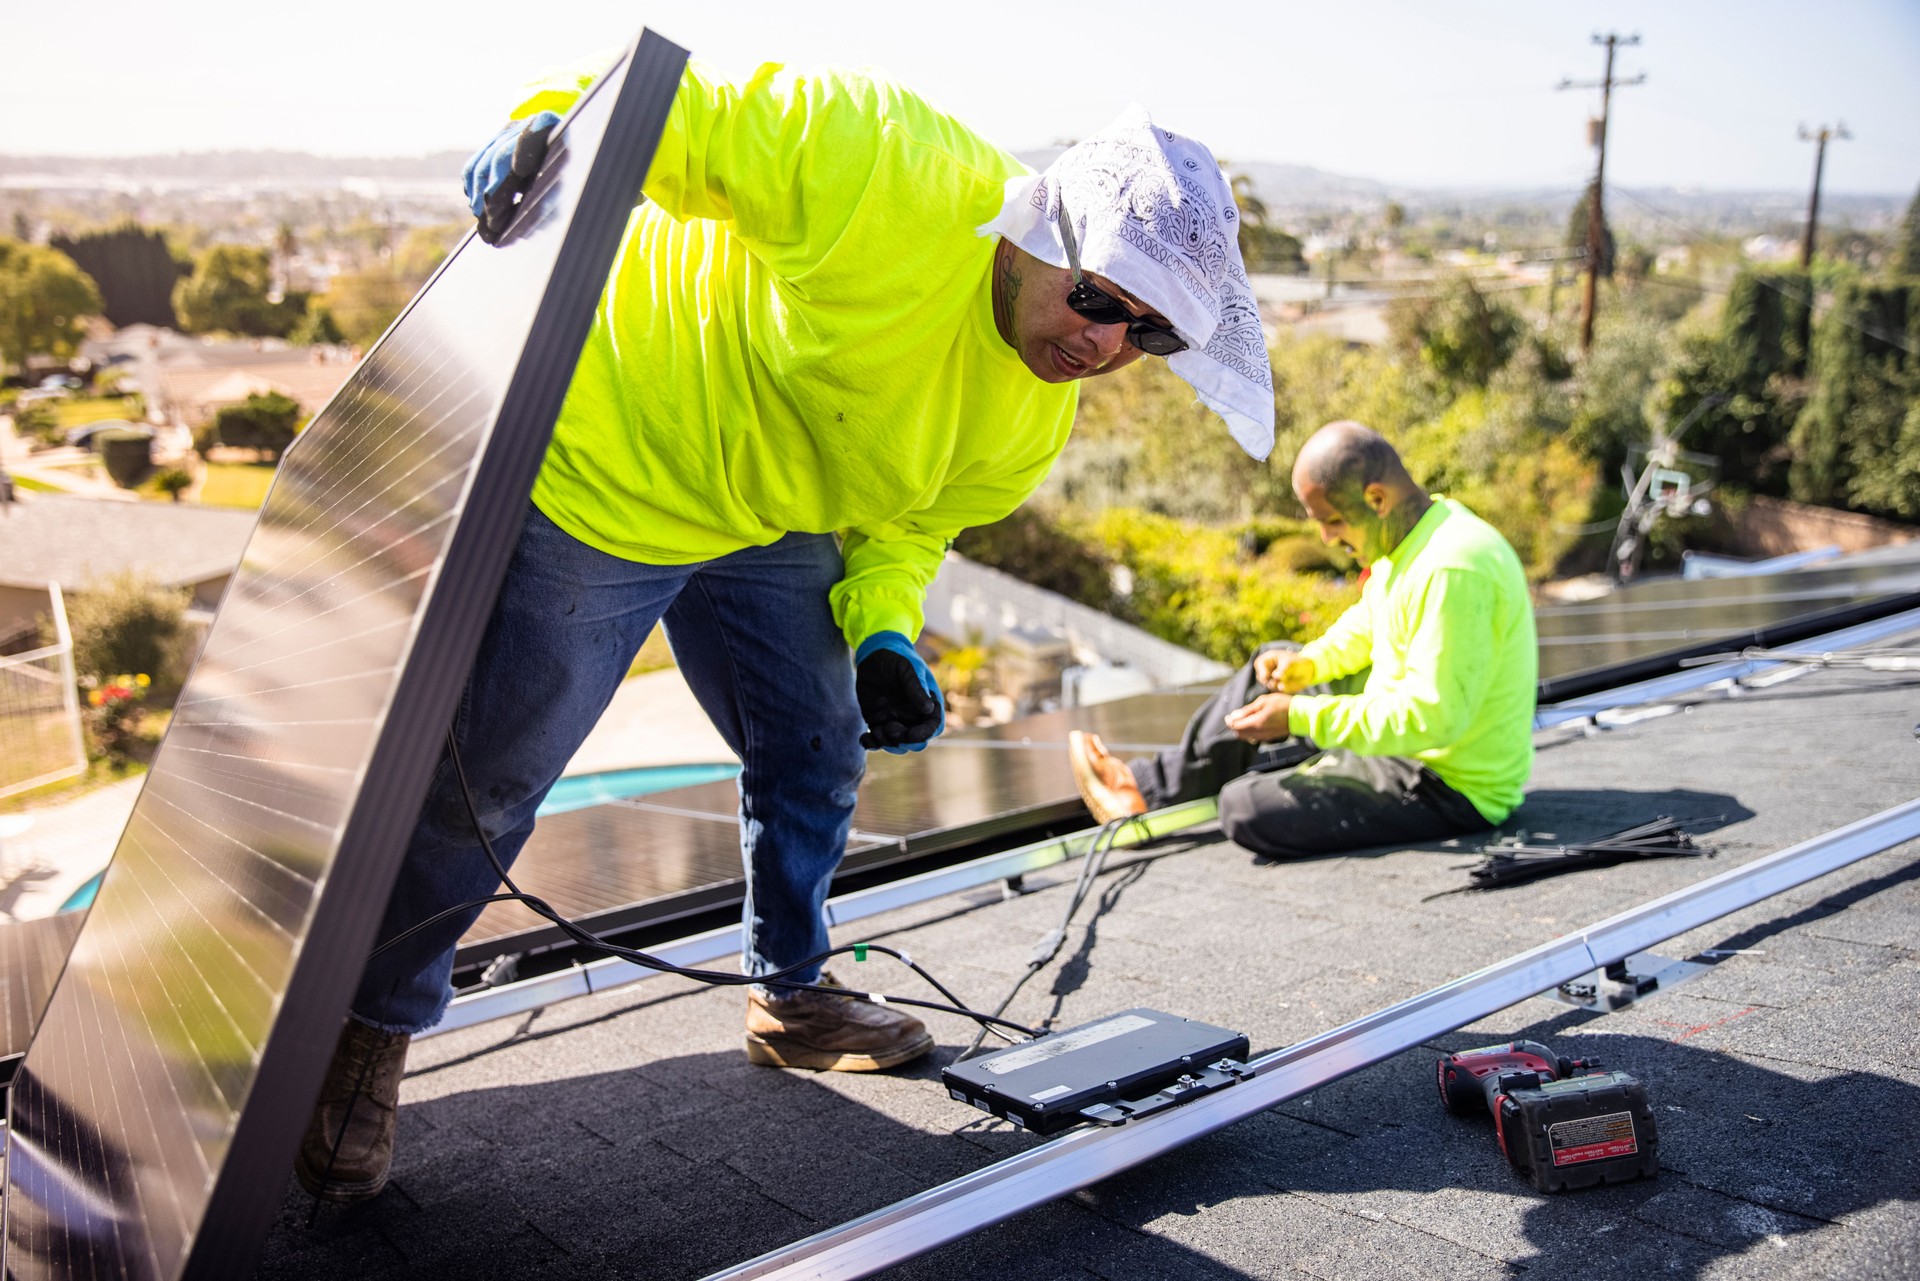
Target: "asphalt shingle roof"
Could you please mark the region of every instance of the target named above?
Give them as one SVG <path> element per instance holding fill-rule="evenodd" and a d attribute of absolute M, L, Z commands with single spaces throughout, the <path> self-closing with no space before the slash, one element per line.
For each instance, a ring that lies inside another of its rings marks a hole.
<path fill-rule="evenodd" d="M 1697 979 L 1605 1017 L 1537 997 L 1135 1169 L 885 1273 L 894 1278 L 1143 1278 L 1572 1276 L 1586 1281 L 1801 1276 L 1884 1278 L 1920 1276 L 1920 1032 L 1920 844 L 1907 844 L 1665 944 L 1664 955 L 1743 949 Z M 937 1019 L 935 1059 L 894 1075 L 812 1075 L 749 1067 L 739 1051 L 740 995 L 662 979 L 424 1041 L 411 1054 L 393 1186 L 375 1203 L 306 1220 L 311 1204 L 291 1183 L 260 1277 L 699 1277 L 1031 1146 L 1035 1140 L 945 1097 L 936 1075 L 970 1034 L 958 1020 Z M 1112 868 L 1102 882 L 1104 913 L 1076 927 L 1062 963 L 1027 986 L 1011 1016 L 1074 1024 L 1140 1003 L 1248 1031 L 1257 1050 L 1292 1043 L 1654 896 L 1911 798 L 1920 764 L 1920 684 L 1893 675 L 1826 672 L 1591 736 L 1560 732 L 1542 747 L 1528 803 L 1507 826 L 1581 838 L 1666 814 L 1702 820 L 1717 856 L 1590 871 L 1489 893 L 1428 897 L 1465 882 L 1466 850 L 1432 847 L 1272 864 L 1214 837 Z M 1600 1058 L 1647 1081 L 1660 1128 L 1662 1173 L 1654 1180 L 1551 1197 L 1537 1195 L 1503 1162 L 1486 1119 L 1446 1116 L 1433 1097 L 1434 1054 L 1524 1036 Z M 977 1003 L 995 1001 L 1059 911 L 1068 876 L 1008 902 L 984 892 L 927 903 L 859 924 L 857 937 L 887 938 Z"/>
<path fill-rule="evenodd" d="M 114 501 L 37 493 L 21 493 L 0 518 L 0 584 L 38 588 L 53 580 L 70 590 L 81 588 L 91 580 L 131 569 L 142 570 L 165 585 L 187 585 L 229 573 L 238 565 L 256 520 L 256 512 L 177 503 Z"/>

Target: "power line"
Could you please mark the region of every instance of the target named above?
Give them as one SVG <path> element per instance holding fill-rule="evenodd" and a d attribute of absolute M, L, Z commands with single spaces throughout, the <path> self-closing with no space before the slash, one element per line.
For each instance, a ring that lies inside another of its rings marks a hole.
<path fill-rule="evenodd" d="M 1618 192 L 1643 209 L 1671 225 L 1691 241 L 1711 243 L 1712 239 L 1709 234 L 1693 227 L 1678 217 L 1652 204 L 1625 188 L 1615 188 Z M 1897 348 L 1910 356 L 1920 354 L 1902 335 L 1863 323 L 1842 313 L 1839 318 L 1842 323 L 1858 332 Z M 1810 277 L 1804 293 L 1787 285 L 1765 272 L 1754 272 L 1752 277 L 1762 285 L 1805 305 L 1811 310 L 1814 305 L 1813 287 Z M 1703 289 L 1704 293 L 1722 294 L 1719 290 Z"/>

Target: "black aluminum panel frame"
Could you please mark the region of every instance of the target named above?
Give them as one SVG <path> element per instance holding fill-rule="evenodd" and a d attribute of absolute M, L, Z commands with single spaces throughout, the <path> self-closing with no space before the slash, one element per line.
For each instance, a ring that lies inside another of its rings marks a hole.
<path fill-rule="evenodd" d="M 435 589 L 417 617 L 417 631 L 321 888 L 224 1154 L 177 1276 L 223 1278 L 249 1273 L 284 1190 L 292 1159 L 394 883 L 406 844 L 440 756 L 440 747 L 500 587 L 534 480 L 620 242 L 677 92 L 686 51 L 645 29 L 594 93 L 618 83 L 602 141 L 592 157 L 547 283 L 494 418 L 494 434 L 474 461 L 463 514 L 450 538 Z M 144 1261 L 123 1260 L 121 1276 L 154 1276 Z M 10 1150 L 6 1168 L 10 1188 L 17 1164 Z M 31 1074 L 34 1055 L 30 1048 L 21 1072 Z M 9 1256 L 5 1276 L 21 1275 Z"/>

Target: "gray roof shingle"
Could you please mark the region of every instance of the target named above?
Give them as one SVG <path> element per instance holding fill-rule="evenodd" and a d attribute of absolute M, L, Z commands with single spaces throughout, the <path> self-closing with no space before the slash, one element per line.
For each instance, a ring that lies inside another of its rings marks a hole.
<path fill-rule="evenodd" d="M 256 512 L 168 502 L 124 502 L 40 493 L 22 493 L 8 508 L 0 508 L 0 586 L 42 587 L 51 580 L 70 590 L 80 588 L 92 580 L 129 570 L 140 570 L 169 587 L 194 584 L 230 573 L 238 564 L 256 520 Z"/>

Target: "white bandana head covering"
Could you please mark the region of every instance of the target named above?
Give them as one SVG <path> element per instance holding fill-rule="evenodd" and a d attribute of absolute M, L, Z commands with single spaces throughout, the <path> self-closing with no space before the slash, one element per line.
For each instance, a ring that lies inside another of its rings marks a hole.
<path fill-rule="evenodd" d="M 1226 424 L 1236 441 L 1254 458 L 1266 459 L 1274 443 L 1274 406 L 1271 368 L 1257 308 L 1238 248 L 1239 215 L 1229 185 L 1210 151 L 1201 143 L 1156 126 L 1137 104 L 1105 129 L 1065 151 L 1041 174 L 1009 178 L 1001 211 L 978 234 L 998 234 L 1035 257 L 1063 268 L 1070 265 L 1055 221 L 1063 201 L 1082 269 L 1111 279 L 1166 317 L 1189 348 L 1168 357 L 1169 365 Z"/>

